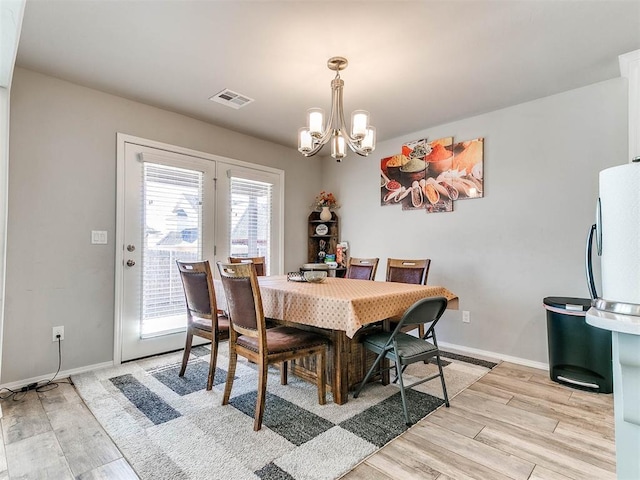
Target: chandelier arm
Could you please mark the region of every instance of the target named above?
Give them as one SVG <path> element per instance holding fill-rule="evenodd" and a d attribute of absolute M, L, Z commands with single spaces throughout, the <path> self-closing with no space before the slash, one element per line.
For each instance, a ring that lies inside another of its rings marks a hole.
<path fill-rule="evenodd" d="M 313 148 L 313 149 L 308 152 L 304 152 L 303 154 L 305 157 L 309 157 L 313 156 L 319 152 L 322 148 L 324 145 L 324 143 L 317 143 Z"/>
<path fill-rule="evenodd" d="M 347 144 L 352 151 L 358 154 L 364 156 L 369 155 L 363 151 L 360 146 L 360 140 L 357 140 L 352 137 L 349 131 L 346 127 L 346 123 L 344 119 L 344 111 L 342 93 L 342 84 L 340 87 L 338 102 L 338 113 L 339 121 L 341 128 L 341 133 Z"/>

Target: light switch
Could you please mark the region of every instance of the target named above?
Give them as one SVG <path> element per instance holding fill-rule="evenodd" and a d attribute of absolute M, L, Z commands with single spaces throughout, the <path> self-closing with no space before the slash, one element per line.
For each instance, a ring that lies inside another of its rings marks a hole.
<path fill-rule="evenodd" d="M 91 243 L 94 244 L 107 244 L 107 231 L 92 231 L 91 234 Z"/>

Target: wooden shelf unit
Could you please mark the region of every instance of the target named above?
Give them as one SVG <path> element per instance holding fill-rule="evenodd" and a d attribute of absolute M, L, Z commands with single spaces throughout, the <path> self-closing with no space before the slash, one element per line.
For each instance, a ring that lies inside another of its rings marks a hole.
<path fill-rule="evenodd" d="M 325 253 L 330 254 L 335 254 L 337 244 L 339 240 L 339 218 L 335 212 L 331 212 L 332 216 L 331 220 L 325 221 L 320 220 L 320 211 L 312 211 L 308 218 L 308 263 L 319 263 L 318 253 L 320 252 L 320 241 L 324 240 L 326 243 Z M 327 235 L 320 235 L 316 234 L 316 227 L 321 224 L 325 224 L 328 228 Z"/>

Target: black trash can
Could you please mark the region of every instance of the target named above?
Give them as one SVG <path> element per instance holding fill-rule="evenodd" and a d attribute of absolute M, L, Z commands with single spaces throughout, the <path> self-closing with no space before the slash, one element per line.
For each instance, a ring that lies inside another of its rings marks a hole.
<path fill-rule="evenodd" d="M 554 381 L 570 386 L 586 390 L 603 393 L 611 393 L 613 389 L 612 356 L 612 342 L 611 331 L 597 328 L 586 323 L 585 316 L 591 305 L 591 299 L 564 297 L 546 297 L 543 301 L 547 314 L 547 324 L 549 363 L 550 378 Z"/>

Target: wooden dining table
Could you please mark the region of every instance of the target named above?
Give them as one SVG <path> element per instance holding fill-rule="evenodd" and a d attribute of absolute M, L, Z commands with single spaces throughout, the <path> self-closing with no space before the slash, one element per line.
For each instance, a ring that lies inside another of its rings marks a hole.
<path fill-rule="evenodd" d="M 368 327 L 387 319 L 400 316 L 415 302 L 426 297 L 443 296 L 449 301 L 448 308 L 458 309 L 458 296 L 441 286 L 426 286 L 392 282 L 384 282 L 328 277 L 321 283 L 314 283 L 289 281 L 286 275 L 258 277 L 265 316 L 278 322 L 321 333 L 330 339 L 327 375 L 335 404 L 347 403 L 349 389 L 360 383 L 372 361 L 360 344 L 358 337 Z M 314 359 L 305 359 L 291 364 L 291 373 L 315 382 L 315 370 Z M 226 311 L 226 302 L 221 282 L 216 280 L 215 285 L 218 308 Z"/>

